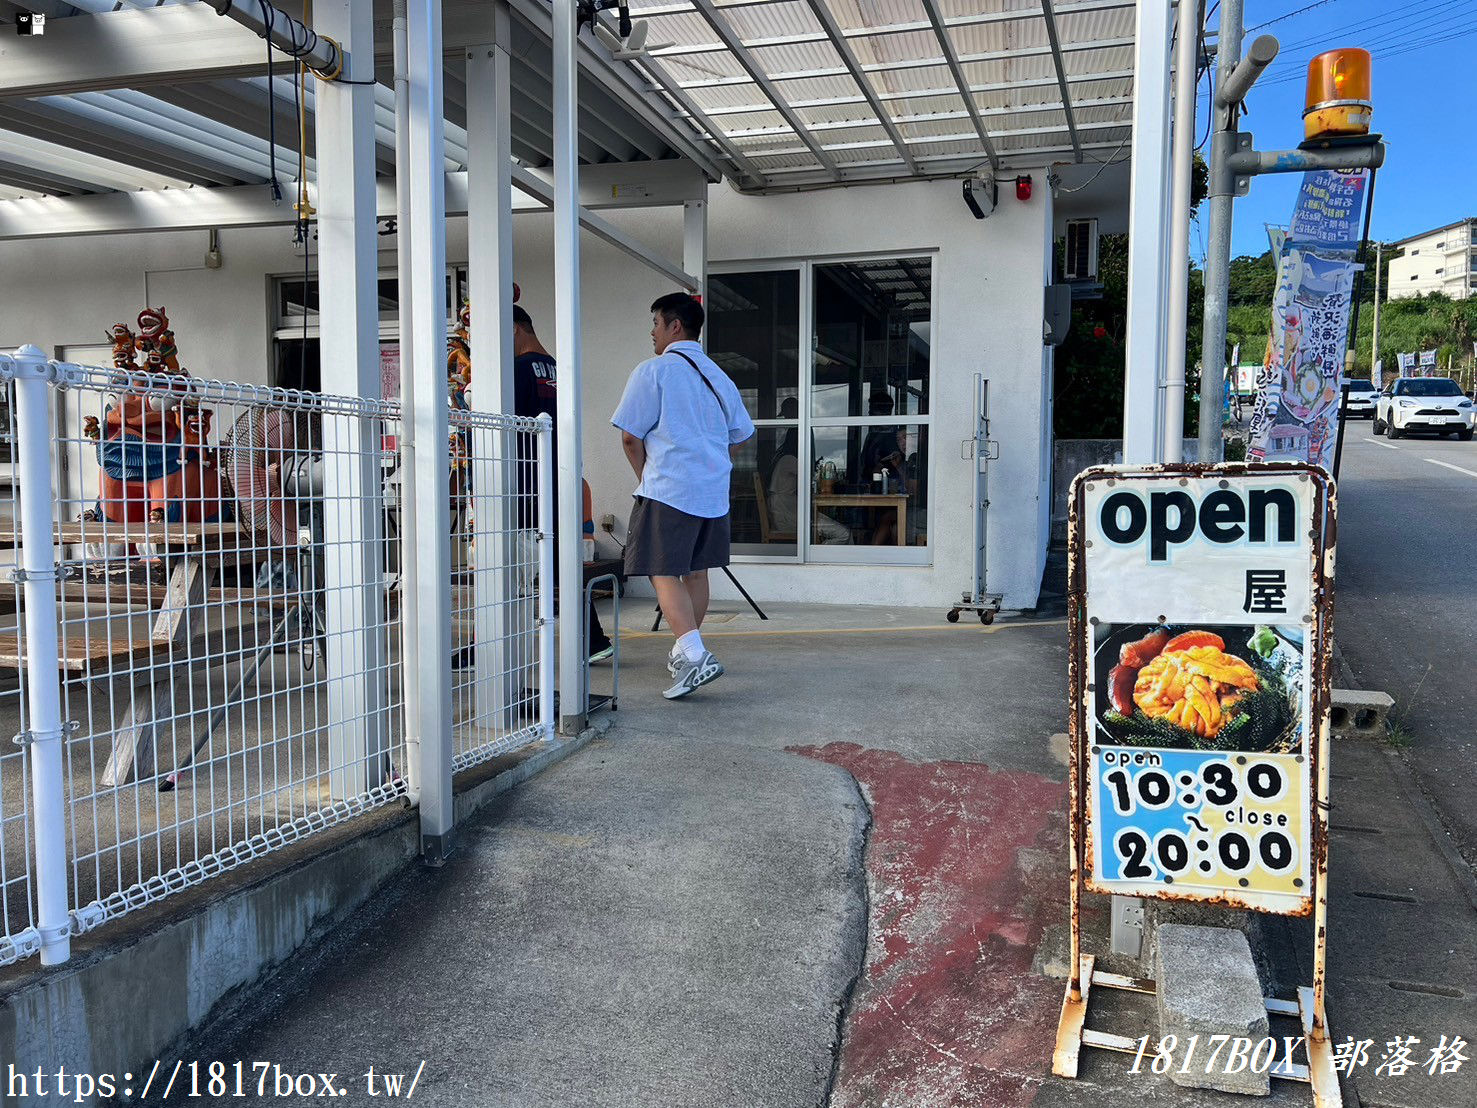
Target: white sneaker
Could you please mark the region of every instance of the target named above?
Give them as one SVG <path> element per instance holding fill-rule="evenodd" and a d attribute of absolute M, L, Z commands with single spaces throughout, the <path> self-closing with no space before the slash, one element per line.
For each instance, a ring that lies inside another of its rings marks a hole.
<path fill-rule="evenodd" d="M 688 664 L 680 648 L 674 645 L 666 660 L 666 666 L 670 676 L 676 678 L 679 674 L 680 670 Z"/>
<path fill-rule="evenodd" d="M 724 668 L 710 652 L 705 652 L 701 660 L 696 663 L 689 662 L 684 655 L 678 662 L 678 670 L 674 675 L 676 682 L 662 693 L 665 698 L 671 700 L 682 698 L 704 685 L 724 674 Z"/>

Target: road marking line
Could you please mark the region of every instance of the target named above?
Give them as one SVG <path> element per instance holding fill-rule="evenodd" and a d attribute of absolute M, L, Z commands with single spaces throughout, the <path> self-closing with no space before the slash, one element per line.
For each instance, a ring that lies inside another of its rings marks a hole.
<path fill-rule="evenodd" d="M 1375 438 L 1368 437 L 1364 440 L 1375 445 L 1394 450 L 1398 450 L 1399 448 L 1393 444 L 1381 441 Z"/>
<path fill-rule="evenodd" d="M 1470 470 L 1450 463 L 1431 458 L 1425 458 L 1429 463 L 1444 467 L 1472 477 L 1477 478 L 1477 471 Z"/>

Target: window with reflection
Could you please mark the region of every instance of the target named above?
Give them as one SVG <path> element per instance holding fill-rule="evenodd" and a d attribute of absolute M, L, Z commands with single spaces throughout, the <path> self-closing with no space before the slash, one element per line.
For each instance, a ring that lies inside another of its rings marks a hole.
<path fill-rule="evenodd" d="M 736 383 L 756 424 L 757 434 L 736 456 L 731 489 L 731 523 L 735 553 L 795 557 L 806 547 L 811 561 L 921 561 L 928 542 L 932 258 L 916 257 L 803 264 L 709 276 L 707 351 Z M 803 300 L 809 299 L 808 335 L 801 336 Z"/>
<path fill-rule="evenodd" d="M 735 383 L 758 430 L 735 459 L 731 490 L 731 536 L 736 552 L 794 556 L 797 550 L 799 402 L 800 384 L 800 274 L 798 269 L 720 274 L 709 277 L 707 304 L 707 351 Z"/>

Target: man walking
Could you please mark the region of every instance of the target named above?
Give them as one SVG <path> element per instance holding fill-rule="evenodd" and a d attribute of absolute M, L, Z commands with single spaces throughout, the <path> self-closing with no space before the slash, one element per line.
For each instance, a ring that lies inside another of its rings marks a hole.
<path fill-rule="evenodd" d="M 650 576 L 663 613 L 677 640 L 667 661 L 674 683 L 662 694 L 668 699 L 680 699 L 722 675 L 725 669 L 705 647 L 699 633 L 709 602 L 708 570 L 728 565 L 730 544 L 729 493 L 733 454 L 756 430 L 734 383 L 703 351 L 698 342 L 705 316 L 701 303 L 683 292 L 661 297 L 651 305 L 654 356 L 634 369 L 611 421 L 621 432 L 622 447 L 638 479 L 624 564 L 627 574 Z"/>

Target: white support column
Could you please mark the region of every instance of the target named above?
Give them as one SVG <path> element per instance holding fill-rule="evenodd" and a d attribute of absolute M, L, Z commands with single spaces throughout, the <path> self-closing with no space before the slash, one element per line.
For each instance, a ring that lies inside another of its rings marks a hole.
<path fill-rule="evenodd" d="M 1200 25 L 1200 0 L 1180 0 L 1175 51 L 1173 141 L 1170 169 L 1172 201 L 1167 210 L 1169 243 L 1167 280 L 1166 341 L 1161 460 L 1165 462 L 1181 462 L 1183 458 L 1189 268 L 1189 227 L 1191 212 L 1191 184 L 1196 117 L 1196 62 Z"/>
<path fill-rule="evenodd" d="M 1165 331 L 1163 297 L 1168 260 L 1164 218 L 1170 202 L 1168 185 L 1170 61 L 1170 0 L 1139 0 L 1134 66 L 1136 78 L 1131 145 L 1127 329 L 1124 405 L 1124 461 L 1132 463 L 1152 463 L 1159 455 L 1159 382 Z"/>
<path fill-rule="evenodd" d="M 419 803 L 423 854 L 428 862 L 439 863 L 450 851 L 453 816 L 451 784 L 452 736 L 450 669 L 451 662 L 448 402 L 445 381 L 446 345 L 444 132 L 442 22 L 441 0 L 409 0 L 407 12 L 407 61 L 409 93 L 409 173 L 411 224 L 400 232 L 402 247 L 409 250 L 412 279 L 413 361 L 417 374 L 409 419 L 414 422 L 415 440 L 411 461 L 412 493 L 416 499 L 416 579 L 406 584 L 416 595 L 417 657 L 406 660 L 405 680 L 418 682 L 418 718 L 410 725 L 419 739 Z"/>
<path fill-rule="evenodd" d="M 704 199 L 683 202 L 683 269 L 698 280 L 699 287 L 694 294 L 703 299 L 706 311 L 708 242 L 708 201 Z M 706 328 L 703 333 L 704 347 L 706 347 Z"/>
<path fill-rule="evenodd" d="M 419 803 L 420 781 L 418 726 L 420 715 L 418 691 L 412 667 L 419 654 L 416 645 L 418 611 L 413 584 L 418 580 L 415 557 L 415 498 L 411 468 L 414 440 L 413 418 L 415 383 L 412 302 L 413 277 L 409 247 L 411 208 L 409 128 L 409 95 L 406 0 L 393 0 L 392 55 L 395 114 L 395 193 L 398 337 L 401 419 L 398 431 L 400 463 L 396 478 L 396 503 L 399 535 L 401 684 L 406 753 L 404 773 L 410 802 Z"/>
<path fill-rule="evenodd" d="M 555 0 L 553 10 L 553 127 L 556 335 L 559 382 L 557 397 L 558 512 L 555 526 L 562 541 L 558 542 L 560 734 L 575 735 L 585 726 L 588 696 L 585 666 L 582 543 L 582 394 L 580 284 L 580 255 L 576 11 L 576 0 Z"/>
<path fill-rule="evenodd" d="M 382 566 L 383 536 L 379 428 L 373 421 L 336 417 L 323 420 L 325 530 L 323 559 L 329 710 L 330 783 L 335 801 L 358 796 L 388 779 L 387 645 Z M 373 80 L 373 13 L 371 0 L 319 0 L 315 23 L 318 31 L 342 42 L 351 59 L 342 82 L 317 82 L 320 321 L 320 348 L 324 393 L 379 398 L 374 101 L 372 87 L 346 82 Z"/>
<path fill-rule="evenodd" d="M 468 160 L 468 240 L 476 246 L 469 251 L 468 272 L 471 307 L 472 407 L 478 411 L 515 412 L 511 315 L 513 275 L 509 19 L 506 3 L 494 4 L 490 42 L 469 48 L 466 57 Z M 474 564 L 474 698 L 477 718 L 483 726 L 510 727 L 515 721 L 515 706 L 530 675 L 531 653 L 532 631 L 516 618 L 526 606 L 516 603 L 517 579 L 510 567 L 519 559 L 512 535 L 518 521 L 513 508 L 518 486 L 517 445 L 502 434 L 484 429 L 472 430 L 471 473 L 475 529 Z"/>

